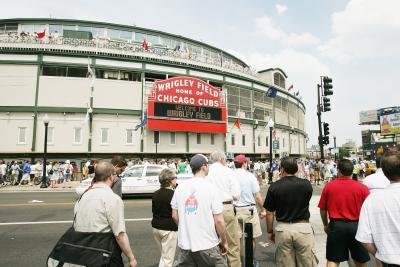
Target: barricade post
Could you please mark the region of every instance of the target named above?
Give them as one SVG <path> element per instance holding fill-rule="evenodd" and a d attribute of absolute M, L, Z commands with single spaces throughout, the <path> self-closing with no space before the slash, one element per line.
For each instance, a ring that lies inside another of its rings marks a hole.
<path fill-rule="evenodd" d="M 254 259 L 253 250 L 253 227 L 252 223 L 245 223 L 244 231 L 245 245 L 244 249 L 245 259 L 245 267 L 253 267 L 253 257 Z"/>

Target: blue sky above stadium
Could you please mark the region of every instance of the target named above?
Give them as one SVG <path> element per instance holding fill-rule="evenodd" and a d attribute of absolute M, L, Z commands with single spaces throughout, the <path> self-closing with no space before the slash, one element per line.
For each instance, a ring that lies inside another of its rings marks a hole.
<path fill-rule="evenodd" d="M 209 0 L 198 1 L 186 0 L 157 1 L 153 0 L 139 1 L 135 0 L 127 1 L 118 0 L 110 1 L 96 0 L 80 1 L 76 0 L 64 1 L 44 0 L 38 1 L 16 0 L 3 3 L 0 12 L 0 18 L 42 17 L 65 18 L 111 22 L 155 29 L 185 36 L 211 44 L 236 55 L 258 70 L 273 67 L 281 67 L 289 77 L 287 85 L 294 84 L 294 93 L 299 90 L 303 100 L 307 107 L 306 124 L 310 139 L 310 144 L 316 144 L 318 132 L 316 118 L 316 87 L 320 75 L 328 75 L 333 78 L 334 94 L 332 98 L 332 111 L 323 114 L 323 120 L 331 124 L 331 136 L 335 135 L 339 145 L 351 138 L 361 144 L 361 130 L 367 127 L 358 126 L 359 111 L 400 105 L 400 92 L 397 80 L 400 58 L 400 18 L 397 13 L 400 8 L 400 0 L 336 0 L 268 1 L 256 0 L 252 1 L 228 0 L 215 1 Z"/>

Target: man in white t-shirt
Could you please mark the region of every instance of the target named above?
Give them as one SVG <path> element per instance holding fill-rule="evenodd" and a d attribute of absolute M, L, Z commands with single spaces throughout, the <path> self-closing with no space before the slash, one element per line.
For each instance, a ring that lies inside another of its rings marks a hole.
<path fill-rule="evenodd" d="M 390 155 L 383 157 L 381 164 L 384 175 L 391 181 L 387 187 L 369 195 L 362 205 L 356 237 L 357 240 L 362 243 L 365 248 L 379 260 L 382 262 L 382 266 L 400 266 L 400 255 L 399 251 L 400 245 L 400 170 L 400 154 L 395 155 Z"/>
<path fill-rule="evenodd" d="M 178 186 L 171 201 L 172 213 L 173 219 L 178 226 L 178 246 L 180 250 L 177 266 L 200 266 L 205 267 L 210 266 L 223 267 L 227 266 L 226 254 L 228 249 L 228 245 L 226 237 L 226 231 L 223 216 L 223 206 L 222 201 L 216 189 L 210 182 L 206 181 L 205 177 L 208 173 L 208 160 L 203 154 L 197 154 L 191 158 L 190 164 L 194 177 L 186 182 Z M 221 245 L 222 250 L 218 246 Z"/>
<path fill-rule="evenodd" d="M 379 191 L 387 187 L 390 183 L 390 182 L 383 172 L 382 168 L 381 167 L 381 160 L 377 159 L 376 163 L 377 169 L 376 173 L 370 175 L 365 178 L 362 182 L 365 186 L 367 186 L 369 190 L 371 193 Z"/>

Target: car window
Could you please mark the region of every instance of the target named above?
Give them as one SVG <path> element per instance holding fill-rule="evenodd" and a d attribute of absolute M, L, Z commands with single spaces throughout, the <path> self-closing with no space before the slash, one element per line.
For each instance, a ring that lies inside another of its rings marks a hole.
<path fill-rule="evenodd" d="M 141 177 L 143 172 L 143 168 L 145 167 L 140 167 L 136 168 L 133 168 L 126 171 L 125 171 L 123 176 L 126 177 Z"/>
<path fill-rule="evenodd" d="M 146 176 L 159 176 L 161 171 L 162 171 L 162 168 L 158 167 L 150 166 L 148 166 L 146 172 Z"/>

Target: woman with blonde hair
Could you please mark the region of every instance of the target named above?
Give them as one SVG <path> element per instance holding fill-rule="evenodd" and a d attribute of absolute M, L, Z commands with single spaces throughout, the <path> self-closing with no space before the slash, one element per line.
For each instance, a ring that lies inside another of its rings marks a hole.
<path fill-rule="evenodd" d="M 153 233 L 156 242 L 161 252 L 161 255 L 159 263 L 159 267 L 172 267 L 174 263 L 177 241 L 177 232 L 178 228 L 172 218 L 172 209 L 170 204 L 173 196 L 176 185 L 176 171 L 172 169 L 165 169 L 160 172 L 159 181 L 162 187 L 154 193 L 152 199 L 152 207 L 153 217 L 152 221 Z"/>

